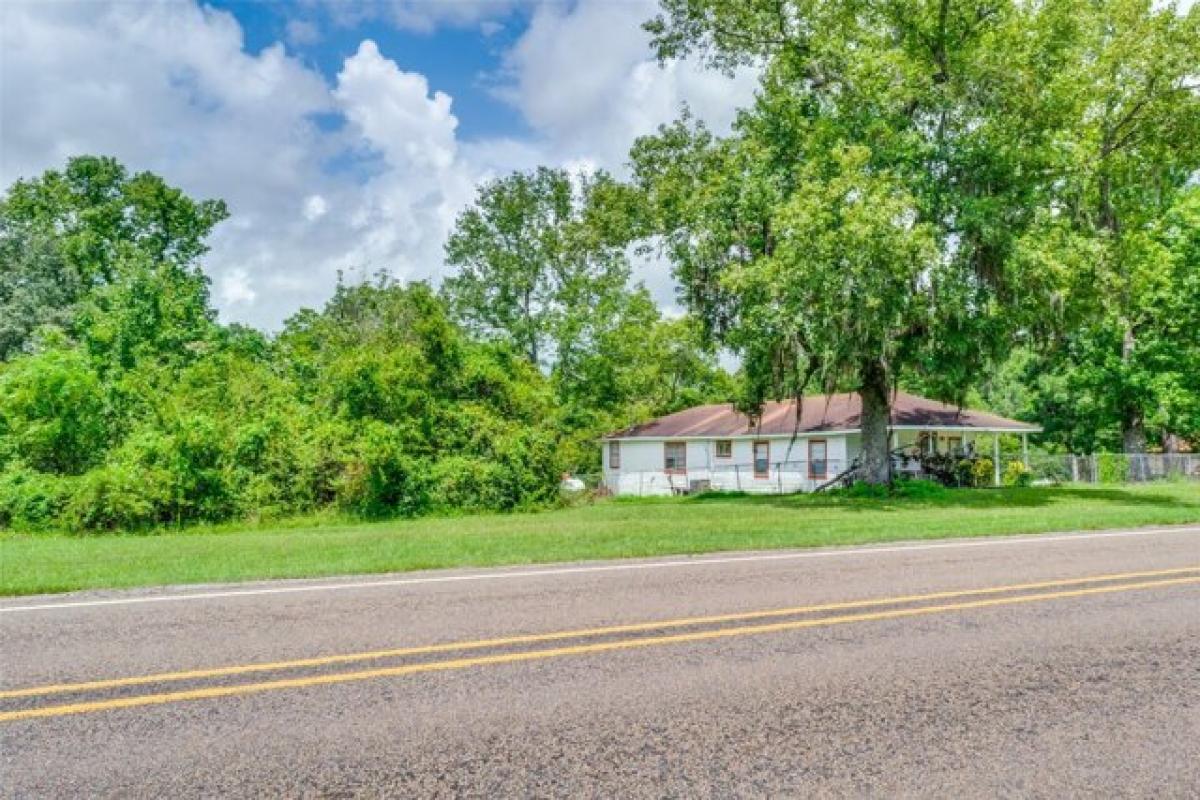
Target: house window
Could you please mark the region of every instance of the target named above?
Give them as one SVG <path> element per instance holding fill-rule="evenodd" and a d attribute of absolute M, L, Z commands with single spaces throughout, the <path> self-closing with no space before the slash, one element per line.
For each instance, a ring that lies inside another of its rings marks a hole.
<path fill-rule="evenodd" d="M 686 472 L 686 443 L 682 442 L 664 442 L 664 468 L 667 473 L 678 474 Z"/>
<path fill-rule="evenodd" d="M 620 469 L 620 443 L 616 441 L 611 441 L 609 444 L 609 469 Z"/>
<path fill-rule="evenodd" d="M 947 452 L 954 454 L 961 454 L 963 450 L 962 443 L 962 437 L 952 436 L 947 438 Z"/>
<path fill-rule="evenodd" d="M 756 441 L 753 445 L 753 465 L 755 478 L 765 478 L 769 477 L 769 442 L 765 441 Z"/>
<path fill-rule="evenodd" d="M 808 441 L 808 473 L 810 479 L 823 479 L 827 477 L 827 441 L 820 439 L 813 439 Z"/>
<path fill-rule="evenodd" d="M 732 458 L 732 440 L 716 440 L 716 457 L 721 458 Z"/>

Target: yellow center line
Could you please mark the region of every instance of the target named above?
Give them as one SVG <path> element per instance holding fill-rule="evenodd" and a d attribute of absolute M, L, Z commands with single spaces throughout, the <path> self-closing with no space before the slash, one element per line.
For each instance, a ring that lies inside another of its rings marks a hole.
<path fill-rule="evenodd" d="M 980 588 L 762 610 L 550 632 L 312 657 L 299 659 L 177 671 L 73 683 L 56 684 L 0 691 L 0 699 L 7 699 L 118 688 L 156 683 L 232 676 L 261 672 L 335 665 L 362 661 L 527 644 L 663 629 L 854 609 L 1069 586 L 1098 582 L 1156 577 L 1200 571 L 1200 565 L 1188 567 L 1136 572 L 1118 573 Z"/>
<path fill-rule="evenodd" d="M 1 712 L 0 722 L 62 716 L 92 712 L 252 694 L 287 689 L 301 688 L 462 669 L 479 666 L 514 663 L 563 657 L 703 641 L 831 626 L 849 623 L 884 620 L 1028 603 L 1199 583 L 1200 577 L 1186 577 L 1079 589 L 1066 591 L 987 599 L 957 603 L 916 607 L 787 622 L 763 624 L 650 637 L 472 657 L 350 672 L 319 675 L 230 686 L 213 687 Z"/>

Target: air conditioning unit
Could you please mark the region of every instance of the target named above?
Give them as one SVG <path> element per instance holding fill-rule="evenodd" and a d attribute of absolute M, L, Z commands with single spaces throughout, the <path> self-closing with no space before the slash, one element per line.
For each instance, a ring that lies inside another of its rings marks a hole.
<path fill-rule="evenodd" d="M 689 493 L 697 493 L 711 490 L 711 479 L 694 479 L 689 481 Z"/>

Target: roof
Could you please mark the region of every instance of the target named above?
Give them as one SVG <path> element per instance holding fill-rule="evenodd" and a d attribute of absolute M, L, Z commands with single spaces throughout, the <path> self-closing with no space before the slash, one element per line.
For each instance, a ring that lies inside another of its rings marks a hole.
<path fill-rule="evenodd" d="M 608 434 L 607 439 L 638 438 L 696 438 L 751 436 L 777 436 L 816 432 L 860 429 L 861 399 L 857 393 L 806 396 L 800 404 L 801 417 L 797 426 L 795 400 L 766 403 L 757 424 L 728 403 L 698 406 Z M 992 431 L 1039 432 L 1038 426 L 985 412 L 970 410 L 903 392 L 896 392 L 892 399 L 891 422 L 892 427 L 959 428 Z"/>

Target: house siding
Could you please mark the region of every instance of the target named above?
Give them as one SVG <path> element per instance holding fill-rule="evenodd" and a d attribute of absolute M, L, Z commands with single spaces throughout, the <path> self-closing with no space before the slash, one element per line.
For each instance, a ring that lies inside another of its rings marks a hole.
<path fill-rule="evenodd" d="M 665 495 L 691 490 L 694 482 L 705 482 L 713 489 L 762 493 L 811 491 L 825 479 L 811 479 L 808 474 L 808 439 L 820 439 L 826 442 L 827 476 L 832 477 L 844 469 L 848 462 L 848 435 L 844 433 L 825 433 L 799 436 L 770 436 L 732 439 L 732 458 L 716 458 L 716 438 L 686 439 L 687 474 L 668 474 L 664 468 L 664 442 L 678 439 L 633 439 L 620 441 L 620 469 L 611 468 L 607 446 L 603 450 L 605 484 L 614 494 Z M 755 441 L 768 441 L 770 445 L 770 469 L 767 477 L 755 477 L 753 467 L 753 446 Z"/>

